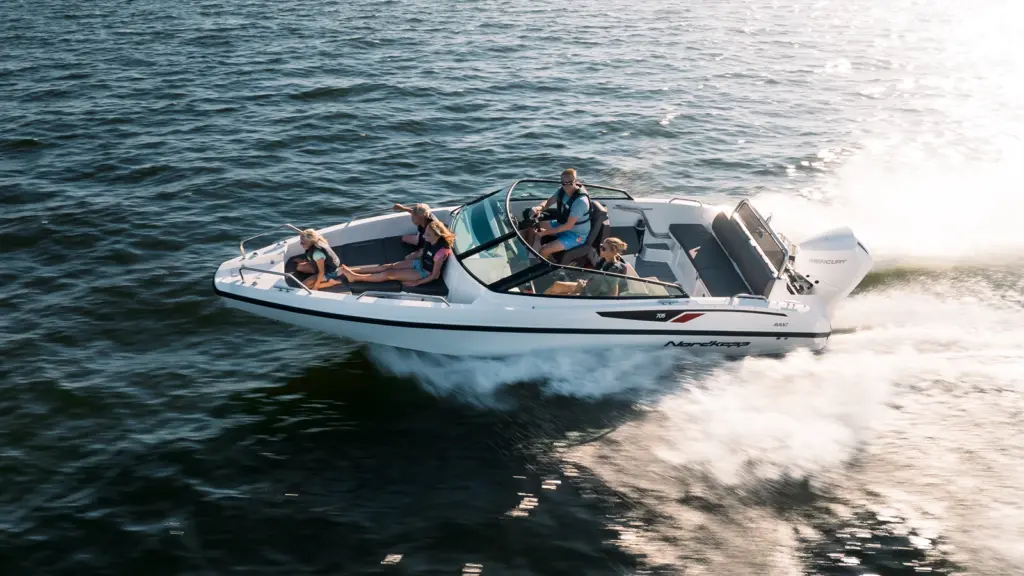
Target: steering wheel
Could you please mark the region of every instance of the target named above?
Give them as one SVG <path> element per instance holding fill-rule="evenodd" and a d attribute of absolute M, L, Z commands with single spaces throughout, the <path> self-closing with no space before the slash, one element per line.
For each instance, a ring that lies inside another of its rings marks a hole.
<path fill-rule="evenodd" d="M 533 206 L 524 210 L 521 217 L 518 221 L 517 226 L 519 231 L 535 227 L 540 221 L 540 214 L 533 211 Z"/>

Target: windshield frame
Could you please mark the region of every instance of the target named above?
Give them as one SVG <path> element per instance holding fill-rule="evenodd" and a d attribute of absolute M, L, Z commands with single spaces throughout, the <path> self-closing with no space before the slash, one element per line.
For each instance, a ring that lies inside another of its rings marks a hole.
<path fill-rule="evenodd" d="M 455 252 L 453 245 L 453 255 L 461 262 L 462 259 L 492 248 L 516 236 L 514 229 L 510 229 L 508 232 L 471 247 L 461 252 Z M 453 211 L 450 220 L 449 228 L 454 233 L 456 226 L 456 220 L 467 213 L 467 209 L 503 192 L 507 194 L 511 187 L 502 187 L 495 191 L 477 197 Z"/>
<path fill-rule="evenodd" d="M 555 189 L 562 183 L 558 180 L 531 178 L 523 178 L 515 181 L 507 187 L 478 197 L 456 209 L 452 216 L 452 229 L 455 225 L 455 219 L 464 216 L 465 209 L 505 191 L 505 214 L 510 231 L 502 235 L 477 245 L 454 256 L 468 274 L 481 285 L 496 293 L 509 294 L 510 289 L 521 284 L 525 277 L 537 278 L 561 269 L 604 275 L 678 290 L 680 294 L 655 295 L 622 297 L 618 296 L 572 296 L 577 299 L 616 300 L 673 299 L 688 298 L 684 289 L 677 283 L 666 282 L 611 272 L 555 263 L 542 257 L 522 236 L 514 219 L 511 209 L 511 195 L 519 183 L 549 183 Z M 495 247 L 510 240 L 515 240 L 539 260 L 533 265 L 488 284 L 484 282 L 472 272 L 462 260 L 478 253 Z M 634 197 L 624 190 L 598 185 L 585 185 L 587 189 L 606 191 L 613 194 L 590 194 L 591 198 L 598 200 L 634 201 Z M 561 296 L 540 294 L 514 293 L 518 296 L 557 298 Z"/>

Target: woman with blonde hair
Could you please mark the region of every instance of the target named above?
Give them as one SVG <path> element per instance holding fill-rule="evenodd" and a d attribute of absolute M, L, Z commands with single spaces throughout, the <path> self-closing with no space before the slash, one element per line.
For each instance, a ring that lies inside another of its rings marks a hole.
<path fill-rule="evenodd" d="M 547 295 L 577 295 L 595 297 L 616 297 L 627 289 L 627 279 L 620 277 L 597 274 L 589 274 L 589 279 L 572 282 L 556 282 L 543 293 Z M 627 249 L 627 243 L 618 238 L 610 237 L 603 241 L 599 248 L 600 258 L 595 269 L 625 275 L 627 271 L 625 263 L 621 258 L 621 254 Z"/>
<path fill-rule="evenodd" d="M 416 250 L 406 256 L 406 259 L 415 259 L 421 256 L 420 252 L 424 244 L 424 237 L 426 226 L 436 218 L 432 213 L 430 206 L 424 203 L 417 203 L 410 208 L 398 203 L 394 203 L 393 210 L 409 213 L 413 223 L 417 229 L 417 234 L 412 234 L 404 235 L 400 238 L 403 243 L 415 246 Z"/>
<path fill-rule="evenodd" d="M 424 244 L 420 257 L 412 260 L 406 260 L 388 265 L 376 267 L 374 273 L 365 273 L 365 269 L 355 270 L 343 265 L 339 267 L 342 274 L 351 282 L 374 282 L 399 281 L 407 288 L 431 282 L 440 277 L 445 261 L 451 254 L 455 237 L 441 221 L 434 220 L 427 224 L 424 234 Z"/>
<path fill-rule="evenodd" d="M 337 255 L 330 247 L 327 241 L 316 231 L 312 229 L 305 229 L 300 234 L 300 243 L 305 253 L 297 257 L 298 262 L 296 271 L 313 275 L 303 281 L 304 285 L 313 290 L 318 290 L 341 284 L 338 274 L 340 261 Z"/>

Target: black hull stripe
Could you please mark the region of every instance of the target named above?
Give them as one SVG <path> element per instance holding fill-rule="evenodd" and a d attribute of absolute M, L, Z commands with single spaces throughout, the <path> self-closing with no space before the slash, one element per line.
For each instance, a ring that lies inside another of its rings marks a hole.
<path fill-rule="evenodd" d="M 370 318 L 301 308 L 220 291 L 215 285 L 214 290 L 219 296 L 239 301 L 274 309 L 300 314 L 352 322 L 399 327 L 435 330 L 481 332 L 565 334 L 635 335 L 733 337 L 742 338 L 798 338 L 811 339 L 828 337 L 831 333 L 767 332 L 715 331 L 701 330 L 653 330 L 529 327 L 459 325 L 448 325 Z"/>

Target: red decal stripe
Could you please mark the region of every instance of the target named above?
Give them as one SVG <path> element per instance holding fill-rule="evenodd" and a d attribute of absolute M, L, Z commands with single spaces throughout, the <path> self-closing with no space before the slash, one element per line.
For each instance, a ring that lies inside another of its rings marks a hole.
<path fill-rule="evenodd" d="M 697 318 L 703 316 L 703 313 L 692 313 L 688 312 L 680 315 L 672 319 L 671 322 L 676 323 L 685 323 Z"/>

